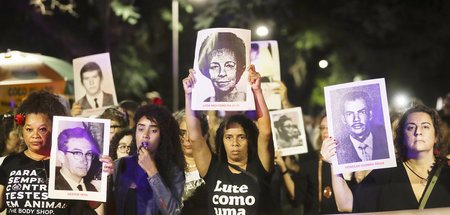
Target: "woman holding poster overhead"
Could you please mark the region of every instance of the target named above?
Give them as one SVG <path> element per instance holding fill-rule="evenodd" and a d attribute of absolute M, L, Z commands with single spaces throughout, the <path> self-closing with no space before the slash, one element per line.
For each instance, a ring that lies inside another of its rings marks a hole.
<path fill-rule="evenodd" d="M 6 157 L 0 168 L 0 206 L 1 210 L 6 209 L 8 214 L 60 214 L 62 215 L 75 213 L 82 214 L 97 214 L 85 201 L 73 201 L 53 199 L 48 199 L 49 169 L 53 116 L 57 115 L 62 116 L 66 115 L 66 110 L 55 95 L 44 91 L 39 91 L 29 95 L 29 96 L 18 109 L 15 118 L 18 131 L 26 143 L 27 149 L 20 153 Z M 113 163 L 110 157 L 104 156 L 100 160 L 108 163 L 104 166 L 111 174 Z M 94 204 L 97 206 L 101 204 Z"/>
<path fill-rule="evenodd" d="M 183 84 L 185 92 L 186 110 L 186 121 L 190 139 L 192 144 L 193 154 L 197 168 L 201 177 L 205 180 L 208 193 L 208 208 L 209 214 L 222 214 L 227 211 L 236 214 L 275 214 L 266 207 L 272 205 L 267 199 L 270 195 L 268 188 L 270 177 L 269 171 L 274 162 L 273 157 L 269 151 L 269 146 L 271 135 L 270 119 L 268 109 L 265 103 L 260 85 L 260 76 L 254 69 L 253 65 L 248 68 L 249 75 L 247 80 L 251 86 L 255 101 L 257 117 L 257 125 L 250 119 L 244 115 L 233 115 L 224 119 L 217 131 L 216 142 L 217 155 L 211 153 L 201 130 L 200 122 L 196 117 L 196 113 L 191 108 L 191 93 L 196 81 L 194 77 L 195 70 L 190 70 L 189 76 L 183 80 Z"/>
<path fill-rule="evenodd" d="M 242 102 L 246 100 L 246 89 L 240 90 L 236 86 L 245 70 L 246 60 L 246 56 L 245 45 L 242 39 L 238 37 L 233 33 L 229 32 L 213 32 L 203 42 L 200 48 L 199 57 L 199 62 L 198 62 L 200 71 L 204 76 L 211 80 L 215 92 L 215 96 L 207 98 L 204 102 Z"/>
<path fill-rule="evenodd" d="M 349 189 L 341 175 L 333 175 L 333 189 L 335 193 L 337 205 L 340 211 L 367 212 L 425 208 L 450 207 L 450 169 L 445 157 L 447 150 L 441 149 L 439 123 L 439 119 L 436 111 L 423 105 L 419 105 L 411 108 L 405 112 L 401 118 L 395 131 L 395 146 L 399 156 L 397 163 L 397 167 L 385 169 L 380 169 L 374 170 L 359 184 L 355 188 L 353 192 Z M 325 160 L 329 162 L 336 153 L 335 149 L 337 144 L 335 140 L 329 138 L 323 142 L 321 152 Z"/>

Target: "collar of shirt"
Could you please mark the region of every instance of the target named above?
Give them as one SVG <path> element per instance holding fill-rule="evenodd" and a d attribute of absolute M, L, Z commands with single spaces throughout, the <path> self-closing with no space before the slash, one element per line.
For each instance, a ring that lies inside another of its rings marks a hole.
<path fill-rule="evenodd" d="M 361 142 L 357 140 L 350 135 L 350 139 L 358 155 L 361 160 L 365 160 L 363 158 L 362 152 L 359 147 L 362 144 L 366 144 L 367 146 L 365 150 L 368 154 L 370 158 L 369 160 L 372 160 L 373 142 L 373 137 L 372 133 L 370 133 L 365 140 Z"/>
<path fill-rule="evenodd" d="M 64 172 L 60 170 L 60 172 L 63 177 L 68 183 L 72 189 L 72 190 L 76 191 L 80 191 L 78 189 L 78 185 L 81 185 L 82 186 L 82 190 L 85 191 L 87 190 L 85 185 L 82 179 L 80 182 L 77 182 L 73 180 L 68 176 L 64 174 Z"/>
<path fill-rule="evenodd" d="M 86 97 L 88 101 L 92 108 L 96 108 L 94 99 L 97 98 L 97 103 L 99 107 L 102 107 L 103 105 L 103 95 L 104 97 L 103 91 L 99 91 L 101 92 L 97 95 L 95 96 L 91 96 L 87 94 L 86 93 Z"/>

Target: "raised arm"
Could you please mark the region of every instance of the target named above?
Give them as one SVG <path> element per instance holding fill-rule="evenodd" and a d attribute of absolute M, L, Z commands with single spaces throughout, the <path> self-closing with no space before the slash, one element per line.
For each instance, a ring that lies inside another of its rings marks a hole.
<path fill-rule="evenodd" d="M 331 170 L 333 191 L 334 193 L 337 207 L 339 212 L 352 212 L 353 204 L 353 195 L 345 180 L 341 174 L 333 174 L 333 170 Z M 326 138 L 323 142 L 321 149 L 321 154 L 325 162 L 331 163 L 331 157 L 336 155 L 336 148 L 337 144 L 335 140 L 331 138 Z"/>
<path fill-rule="evenodd" d="M 275 163 L 280 167 L 281 173 L 281 177 L 282 177 L 287 190 L 289 194 L 291 200 L 294 200 L 295 198 L 295 184 L 290 175 L 288 172 L 288 170 L 286 165 L 281 155 L 282 154 L 281 151 L 277 151 L 275 154 Z"/>
<path fill-rule="evenodd" d="M 200 121 L 196 116 L 196 112 L 191 109 L 191 100 L 192 90 L 196 81 L 194 77 L 195 72 L 192 68 L 189 71 L 189 76 L 183 79 L 183 85 L 185 93 L 185 101 L 186 123 L 190 139 L 192 144 L 193 156 L 198 170 L 201 177 L 205 176 L 208 170 L 211 160 L 212 155 L 207 145 L 206 139 L 202 134 L 201 126 Z"/>
<path fill-rule="evenodd" d="M 273 157 L 270 153 L 269 147 L 271 135 L 271 126 L 269 112 L 266 104 L 264 99 L 261 87 L 261 79 L 260 74 L 255 71 L 254 65 L 250 65 L 247 69 L 249 73 L 248 80 L 251 85 L 252 90 L 254 97 L 257 117 L 257 125 L 259 130 L 258 143 L 258 155 L 260 160 L 266 171 L 270 171 L 271 164 L 273 164 Z"/>

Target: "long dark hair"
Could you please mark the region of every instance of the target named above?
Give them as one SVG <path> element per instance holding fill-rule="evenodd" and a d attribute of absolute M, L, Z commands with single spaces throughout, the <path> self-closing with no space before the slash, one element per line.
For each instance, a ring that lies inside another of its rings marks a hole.
<path fill-rule="evenodd" d="M 259 131 L 255 124 L 250 118 L 245 115 L 237 114 L 238 115 L 233 115 L 226 118 L 222 122 L 216 132 L 215 141 L 217 153 L 219 160 L 223 162 L 227 162 L 227 156 L 224 145 L 223 139 L 225 131 L 232 123 L 236 123 L 240 124 L 243 128 L 247 138 L 248 146 L 248 160 L 250 161 L 254 157 L 257 150 L 258 139 Z"/>
<path fill-rule="evenodd" d="M 395 135 L 394 144 L 398 154 L 401 161 L 407 161 L 407 147 L 404 143 L 404 137 L 405 123 L 407 119 L 410 114 L 419 112 L 423 112 L 427 114 L 431 117 L 433 125 L 435 132 L 436 142 L 434 145 L 434 151 L 439 151 L 439 153 L 435 154 L 436 162 L 441 163 L 446 160 L 445 156 L 447 155 L 447 149 L 443 149 L 445 144 L 441 144 L 440 118 L 438 114 L 435 110 L 424 105 L 416 105 L 405 112 L 400 119 L 398 124 L 395 130 Z"/>
<path fill-rule="evenodd" d="M 138 109 L 134 117 L 135 125 L 134 124 L 133 144 L 132 145 L 136 151 L 136 125 L 139 120 L 144 117 L 157 124 L 160 130 L 160 139 L 158 147 L 155 154 L 155 162 L 159 172 L 165 184 L 171 187 L 172 177 L 171 167 L 175 165 L 181 170 L 183 170 L 185 166 L 185 162 L 180 141 L 180 132 L 178 123 L 167 108 L 161 105 L 152 104 L 143 106 Z"/>

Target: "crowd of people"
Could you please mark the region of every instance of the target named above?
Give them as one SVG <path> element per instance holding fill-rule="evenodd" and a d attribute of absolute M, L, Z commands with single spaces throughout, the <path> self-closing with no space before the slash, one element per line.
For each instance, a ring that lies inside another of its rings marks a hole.
<path fill-rule="evenodd" d="M 195 70 L 189 70 L 189 74 L 183 81 L 185 96 L 185 109 L 172 113 L 157 99 L 144 104 L 128 100 L 121 101 L 120 105 L 107 108 L 98 118 L 110 120 L 110 146 L 109 155 L 101 155 L 96 134 L 90 126 L 63 130 L 58 136 L 58 158 L 62 166 L 57 170 L 57 186 L 63 189 L 90 191 L 98 189 L 91 182 L 88 172 L 98 172 L 104 162 L 103 171 L 108 174 L 107 202 L 52 199 L 48 197 L 50 154 L 53 116 L 77 116 L 81 113 L 80 102 L 75 102 L 70 110 L 61 103 L 61 97 L 45 91 L 31 93 L 17 109 L 1 114 L 0 152 L 2 157 L 0 169 L 0 209 L 9 214 L 21 214 L 20 210 L 31 209 L 28 202 L 42 202 L 41 206 L 53 214 L 262 214 L 321 214 L 345 212 L 370 212 L 409 209 L 450 207 L 449 129 L 450 93 L 446 98 L 443 109 L 438 112 L 422 104 L 413 105 L 393 122 L 394 140 L 397 158 L 397 167 L 370 171 L 356 172 L 348 175 L 332 174 L 331 156 L 339 156 L 340 148 L 345 144 L 328 135 L 327 115 L 323 112 L 317 118 L 314 125 L 316 132 L 307 134 L 318 138 L 313 142 L 307 141 L 309 153 L 282 157 L 280 151 L 274 151 L 269 112 L 261 90 L 261 78 L 252 65 L 246 69 L 256 108 L 254 114 L 238 113 L 227 113 L 223 118 L 213 111 L 207 112 L 191 110 L 192 90 L 196 83 Z M 293 107 L 287 99 L 285 86 L 281 82 L 280 87 L 274 90 L 281 95 L 283 108 Z M 364 104 L 364 96 L 355 95 L 349 101 Z M 31 190 L 20 184 L 21 180 L 35 185 Z M 374 154 L 367 156 L 368 161 L 379 155 Z M 292 146 L 297 139 L 287 140 Z M 387 152 L 382 151 L 380 156 L 386 157 Z M 379 141 L 374 136 L 373 145 Z M 39 214 L 30 210 L 28 214 Z M 75 167 L 82 164 L 83 168 Z"/>

